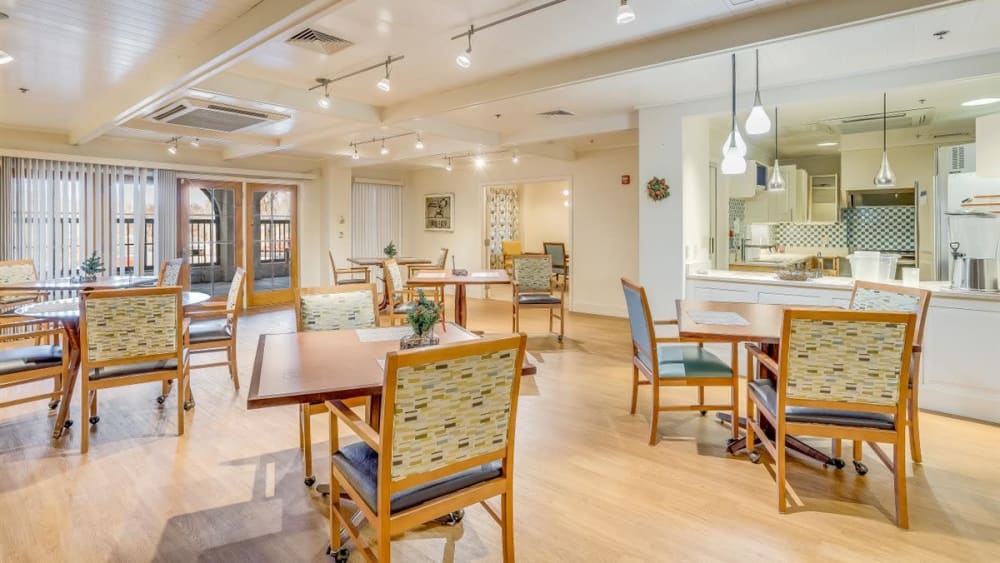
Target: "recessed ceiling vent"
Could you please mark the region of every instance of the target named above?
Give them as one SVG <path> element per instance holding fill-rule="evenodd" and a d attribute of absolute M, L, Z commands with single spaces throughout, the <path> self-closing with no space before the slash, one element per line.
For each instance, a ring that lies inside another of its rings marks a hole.
<path fill-rule="evenodd" d="M 288 119 L 289 115 L 237 107 L 190 98 L 185 98 L 162 107 L 148 115 L 145 119 L 156 122 L 216 131 L 229 132 L 239 131 L 263 124 L 267 124 Z"/>
<path fill-rule="evenodd" d="M 536 114 L 543 117 L 571 117 L 576 115 L 571 112 L 561 109 L 557 109 L 548 111 Z"/>
<path fill-rule="evenodd" d="M 346 40 L 318 30 L 313 28 L 305 28 L 295 34 L 285 41 L 287 44 L 301 47 L 319 53 L 329 55 L 340 51 L 354 44 Z"/>
<path fill-rule="evenodd" d="M 830 133 L 850 134 L 883 130 L 883 113 L 879 113 L 856 115 L 832 118 L 823 120 L 818 124 Z M 895 129 L 929 126 L 933 120 L 934 108 L 916 108 L 889 112 L 886 116 L 886 129 Z"/>

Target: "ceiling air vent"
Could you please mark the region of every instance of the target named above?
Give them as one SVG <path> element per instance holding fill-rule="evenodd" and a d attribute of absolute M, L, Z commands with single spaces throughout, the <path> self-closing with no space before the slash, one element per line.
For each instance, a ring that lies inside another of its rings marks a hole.
<path fill-rule="evenodd" d="M 883 113 L 879 113 L 856 115 L 824 119 L 818 124 L 830 133 L 849 134 L 877 131 L 881 131 L 883 126 Z M 933 108 L 915 108 L 888 112 L 885 120 L 887 129 L 896 129 L 918 127 L 929 125 L 933 119 Z"/>
<path fill-rule="evenodd" d="M 262 124 L 267 124 L 288 119 L 288 115 L 231 106 L 190 98 L 185 98 L 162 107 L 148 115 L 145 119 L 160 123 L 165 123 L 215 131 L 230 132 L 243 130 Z"/>
<path fill-rule="evenodd" d="M 318 30 L 313 28 L 305 28 L 295 34 L 285 41 L 287 44 L 301 47 L 319 53 L 329 55 L 335 53 L 353 45 L 353 43 L 346 40 Z"/>
<path fill-rule="evenodd" d="M 557 109 L 548 111 L 536 114 L 543 117 L 571 117 L 576 115 L 571 112 L 561 109 Z"/>

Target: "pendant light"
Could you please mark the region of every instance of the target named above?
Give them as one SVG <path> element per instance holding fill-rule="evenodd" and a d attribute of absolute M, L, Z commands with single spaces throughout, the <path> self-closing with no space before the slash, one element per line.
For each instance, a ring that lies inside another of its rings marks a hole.
<path fill-rule="evenodd" d="M 771 128 L 771 122 L 762 104 L 761 100 L 759 82 L 759 50 L 755 50 L 756 64 L 756 83 L 754 105 L 748 117 L 745 125 L 745 129 L 748 135 L 754 135 L 765 134 L 769 132 Z"/>
<path fill-rule="evenodd" d="M 775 158 L 772 173 L 767 185 L 767 190 L 776 192 L 785 190 L 786 184 L 781 172 L 778 157 L 778 110 L 775 106 L 774 115 Z"/>
<path fill-rule="evenodd" d="M 456 58 L 456 63 L 460 68 L 465 69 L 470 68 L 472 63 L 472 37 L 475 32 L 475 27 L 471 25 L 467 34 L 468 44 L 467 49 L 461 53 Z"/>
<path fill-rule="evenodd" d="M 747 166 L 746 162 L 744 158 L 745 152 L 745 144 L 742 154 L 736 140 L 739 138 L 739 133 L 736 118 L 736 56 L 734 52 L 731 57 L 732 65 L 732 84 L 731 129 L 730 134 L 723 152 L 724 157 L 721 166 L 722 173 L 726 175 L 736 175 L 745 173 Z"/>
<path fill-rule="evenodd" d="M 617 12 L 616 21 L 618 25 L 624 25 L 635 21 L 636 17 L 635 11 L 628 4 L 628 0 L 620 0 L 620 4 Z"/>
<path fill-rule="evenodd" d="M 380 91 L 384 92 L 388 92 L 391 90 L 390 73 L 390 69 L 391 57 L 388 57 L 385 63 L 385 75 L 382 79 L 377 82 L 376 86 Z"/>
<path fill-rule="evenodd" d="M 894 187 L 896 179 L 889 164 L 887 153 L 887 97 L 885 93 L 883 95 L 883 153 L 882 162 L 879 170 L 873 181 L 875 187 Z"/>

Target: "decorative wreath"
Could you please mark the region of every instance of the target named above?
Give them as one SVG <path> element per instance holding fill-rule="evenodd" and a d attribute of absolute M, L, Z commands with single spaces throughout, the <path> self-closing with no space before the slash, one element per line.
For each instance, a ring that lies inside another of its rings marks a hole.
<path fill-rule="evenodd" d="M 665 180 L 654 176 L 647 184 L 647 193 L 650 198 L 655 201 L 663 200 L 669 196 L 669 187 Z"/>

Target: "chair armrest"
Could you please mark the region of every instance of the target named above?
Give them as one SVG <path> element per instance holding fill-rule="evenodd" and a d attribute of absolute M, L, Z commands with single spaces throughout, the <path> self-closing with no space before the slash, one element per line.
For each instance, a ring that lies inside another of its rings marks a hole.
<path fill-rule="evenodd" d="M 222 318 L 235 313 L 235 310 L 222 308 L 224 309 L 206 310 L 201 310 L 185 311 L 185 318 L 190 319 L 198 320 L 209 319 Z"/>
<path fill-rule="evenodd" d="M 341 274 L 363 274 L 370 271 L 366 268 L 362 267 L 353 267 L 351 268 L 340 268 L 336 269 L 336 273 Z"/>
<path fill-rule="evenodd" d="M 55 321 L 39 319 L 32 319 L 32 320 L 0 324 L 0 329 L 4 330 L 8 330 L 12 328 L 28 328 L 36 326 L 45 327 L 43 330 L 31 330 L 23 332 L 0 335 L 0 342 L 7 342 L 50 335 L 61 336 L 65 334 L 61 327 L 50 327 Z"/>
<path fill-rule="evenodd" d="M 674 325 L 674 326 L 678 325 L 678 321 L 675 319 L 671 320 L 654 320 L 653 323 L 655 325 Z"/>
<path fill-rule="evenodd" d="M 780 376 L 780 369 L 777 363 L 768 355 L 761 350 L 759 346 L 753 343 L 747 343 L 745 346 L 748 353 L 762 365 L 769 369 L 773 373 Z M 748 373 L 748 379 L 752 377 L 752 374 Z"/>
<path fill-rule="evenodd" d="M 325 401 L 325 404 L 332 416 L 336 416 L 339 420 L 343 422 L 360 438 L 374 450 L 379 451 L 380 445 L 380 437 L 378 433 L 340 400 Z"/>

